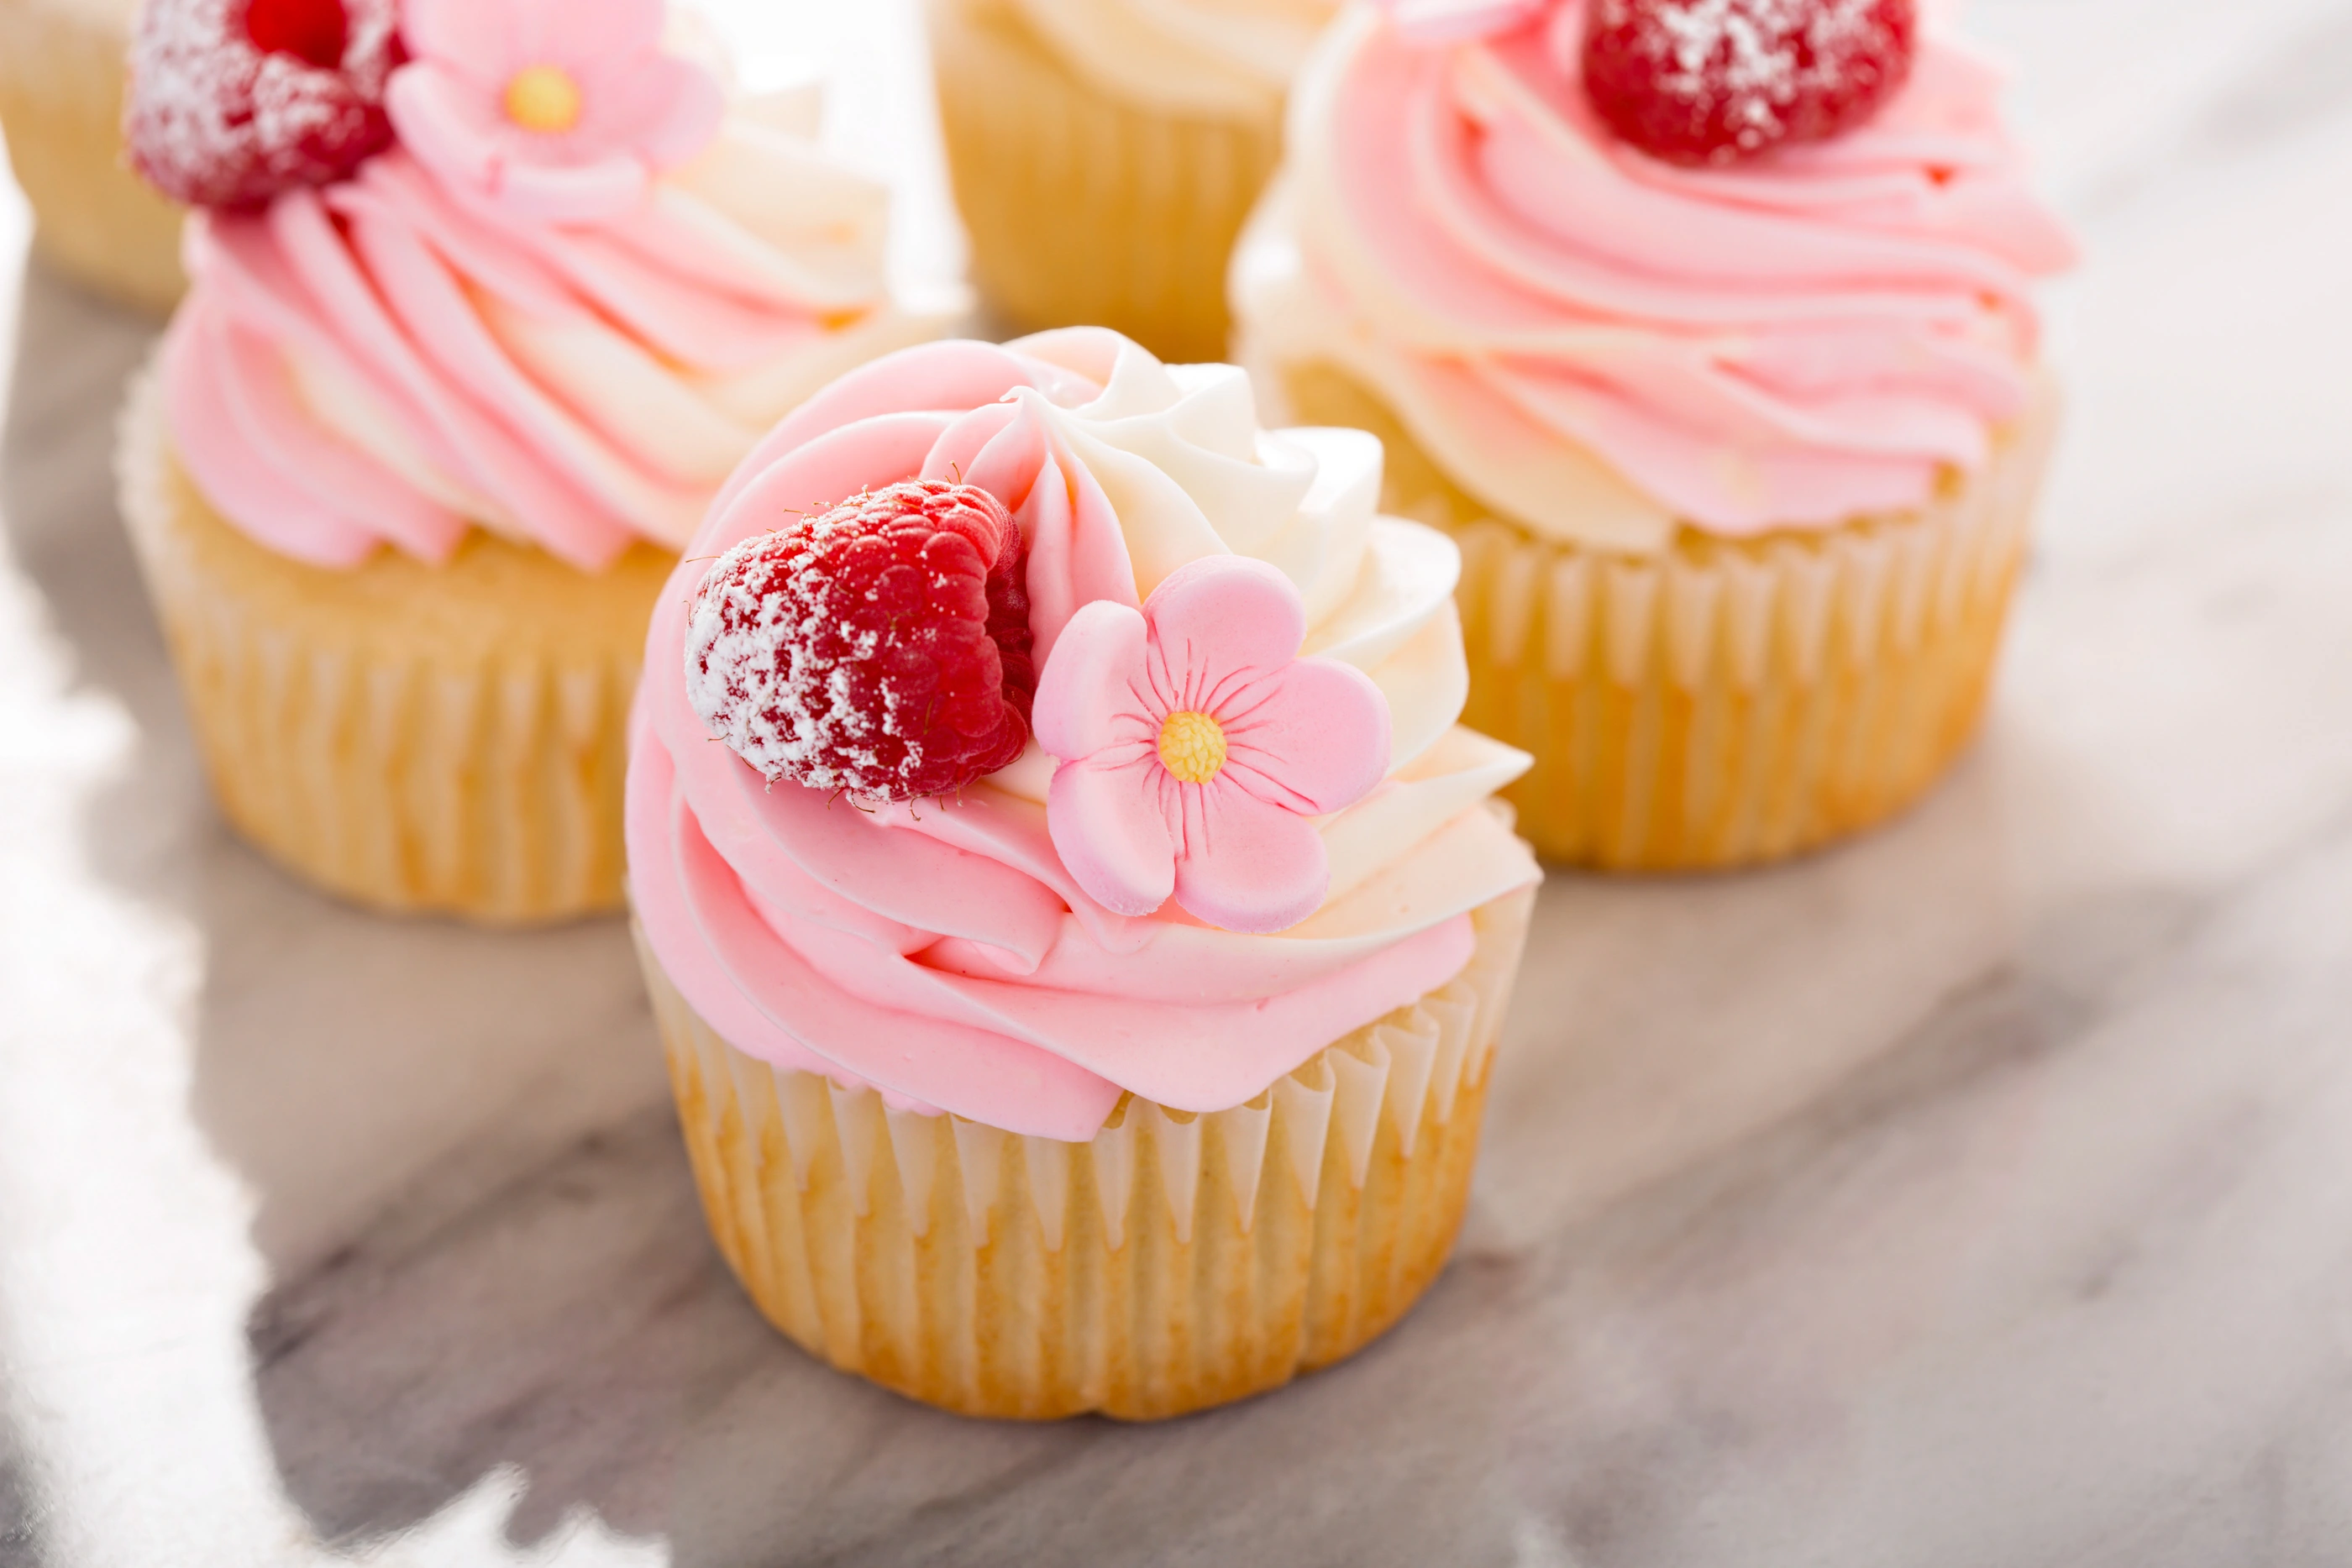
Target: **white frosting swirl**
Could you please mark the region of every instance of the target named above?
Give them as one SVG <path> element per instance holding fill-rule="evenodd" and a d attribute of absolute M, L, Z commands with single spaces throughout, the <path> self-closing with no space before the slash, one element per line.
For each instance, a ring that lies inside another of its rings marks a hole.
<path fill-rule="evenodd" d="M 1384 454 L 1375 436 L 1348 429 L 1261 430 L 1247 373 L 1231 365 L 1166 366 L 1134 345 L 1087 329 L 1022 340 L 1021 351 L 1090 378 L 1107 376 L 1100 396 L 1072 408 L 1030 393 L 1022 404 L 1085 469 L 1110 504 L 1132 565 L 1135 595 L 1145 597 L 1181 565 L 1226 551 L 1265 560 L 1281 570 L 1300 591 L 1310 629 L 1301 653 L 1333 658 L 1365 670 L 1391 706 L 1392 776 L 1411 772 L 1452 728 L 1467 697 L 1468 675 L 1453 596 L 1461 564 L 1454 541 L 1421 524 L 1377 515 Z M 990 782 L 1042 803 L 1050 770 L 1033 746 L 1029 758 Z M 1031 596 L 1045 615 L 1056 569 L 1050 557 L 1030 567 Z M 1376 864 L 1334 865 L 1333 896 L 1363 880 Z M 1043 666 L 1059 623 L 1040 622 L 1037 661 Z M 1483 779 L 1444 814 L 1493 790 Z M 1080 586 L 1065 595 L 1070 606 L 1097 596 Z M 1414 842 L 1443 817 L 1398 841 Z M 1370 847 L 1392 858 L 1395 843 Z"/>

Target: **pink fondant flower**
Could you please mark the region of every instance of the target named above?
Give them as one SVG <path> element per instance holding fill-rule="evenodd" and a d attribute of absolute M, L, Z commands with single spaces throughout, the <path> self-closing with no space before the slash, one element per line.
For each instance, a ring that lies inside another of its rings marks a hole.
<path fill-rule="evenodd" d="M 643 198 L 654 172 L 687 160 L 713 139 L 725 107 L 720 87 L 707 70 L 661 51 L 664 0 L 405 0 L 402 35 L 412 59 L 390 78 L 386 106 L 402 144 L 445 183 L 515 217 L 545 222 L 588 222 L 625 214 Z"/>
<path fill-rule="evenodd" d="M 1297 656 L 1307 626 L 1299 592 L 1277 569 L 1253 559 L 1223 555 L 1192 562 L 1164 580 L 1140 610 L 1103 600 L 1082 606 L 1060 634 L 1036 689 L 1033 729 L 1043 748 L 1059 761 L 1048 796 L 1048 829 L 1056 850 L 1081 889 L 1114 912 L 1135 916 L 1153 913 L 1171 896 L 1194 916 L 1235 932 L 1276 932 L 1302 921 L 1321 904 L 1329 881 L 1326 847 L 1309 818 L 1339 810 L 1364 797 L 1387 772 L 1391 717 L 1381 691 L 1359 669 L 1329 660 Z"/>

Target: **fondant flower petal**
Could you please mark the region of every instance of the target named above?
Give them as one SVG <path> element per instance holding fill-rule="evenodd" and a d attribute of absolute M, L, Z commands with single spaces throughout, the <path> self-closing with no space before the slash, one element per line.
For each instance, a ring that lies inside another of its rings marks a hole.
<path fill-rule="evenodd" d="M 528 134 L 493 119 L 488 101 L 432 62 L 411 62 L 394 74 L 387 89 L 386 109 L 404 147 L 444 185 L 512 217 L 539 222 L 588 222 L 620 216 L 642 200 L 651 174 L 641 160 L 625 153 L 572 166 L 530 162 L 526 156 Z"/>
<path fill-rule="evenodd" d="M 1099 600 L 1072 615 L 1047 661 L 1035 702 L 1035 734 L 1045 750 L 1065 761 L 1049 792 L 1047 818 L 1054 843 L 1079 885 L 1121 915 L 1157 908 L 1163 861 L 1173 858 L 1169 890 L 1192 915 L 1237 933 L 1279 932 L 1312 915 L 1330 885 L 1327 849 L 1309 819 L 1345 808 L 1370 792 L 1388 770 L 1391 719 L 1382 692 L 1361 671 L 1331 660 L 1297 658 L 1305 630 L 1301 595 L 1285 574 L 1263 561 L 1225 555 L 1192 562 L 1168 576 L 1139 612 Z M 1171 715 L 1182 712 L 1185 725 L 1162 735 Z"/>
<path fill-rule="evenodd" d="M 509 7 L 514 18 L 515 48 L 524 57 L 512 60 L 513 68 L 543 62 L 577 69 L 600 62 L 623 62 L 649 54 L 659 47 L 667 15 L 663 0 L 499 0 L 493 5 L 473 0 L 488 11 Z"/>
<path fill-rule="evenodd" d="M 412 60 L 429 61 L 485 89 L 499 90 L 517 68 L 510 15 L 498 5 L 476 0 L 404 0 L 399 23 L 402 40 Z"/>
<path fill-rule="evenodd" d="M 1197 800 L 1188 802 L 1186 845 L 1175 862 L 1173 893 L 1178 904 L 1195 916 L 1227 930 L 1245 934 L 1276 933 L 1302 922 L 1320 905 L 1329 883 L 1328 857 L 1321 837 L 1307 819 L 1279 805 L 1258 799 L 1238 784 L 1220 780 L 1198 788 Z"/>
<path fill-rule="evenodd" d="M 1259 779 L 1279 788 L 1281 803 L 1313 816 L 1343 810 L 1366 796 L 1387 773 L 1391 752 L 1391 714 L 1382 691 L 1360 669 L 1330 659 L 1303 658 L 1250 685 L 1220 717 L 1228 748 L 1227 768 L 1240 785 L 1266 799 Z"/>
<path fill-rule="evenodd" d="M 1150 753 L 1139 751 L 1123 760 L 1099 756 L 1065 763 L 1055 771 L 1048 794 L 1048 830 L 1057 853 L 1079 887 L 1111 912 L 1133 917 L 1151 914 L 1163 904 L 1175 884 L 1174 850 L 1157 791 L 1165 774 Z"/>
<path fill-rule="evenodd" d="M 1039 681 L 1033 708 L 1033 733 L 1046 753 L 1068 762 L 1123 743 L 1156 739 L 1157 716 L 1147 714 L 1139 695 L 1144 663 L 1147 628 L 1143 615 L 1133 608 L 1097 600 L 1080 608 L 1065 627 Z"/>
<path fill-rule="evenodd" d="M 653 172 L 690 160 L 716 137 L 725 112 L 723 90 L 707 68 L 659 51 L 666 12 L 662 0 L 410 0 L 404 34 L 414 57 L 392 78 L 386 101 L 395 131 L 419 162 L 457 192 L 487 203 L 500 214 L 530 222 L 583 223 L 617 219 L 643 199 Z M 510 121 L 505 97 L 517 74 L 536 66 L 561 71 L 577 95 L 577 121 L 531 131 Z"/>
<path fill-rule="evenodd" d="M 1156 651 L 1153 675 L 1171 708 L 1210 708 L 1252 673 L 1277 670 L 1296 657 L 1305 633 L 1304 607 L 1297 589 L 1279 570 L 1265 562 L 1239 556 L 1218 556 L 1192 562 L 1170 574 L 1152 593 L 1145 607 Z"/>
<path fill-rule="evenodd" d="M 583 129 L 604 146 L 629 150 L 658 170 L 684 162 L 710 143 L 725 116 L 725 99 L 717 80 L 704 68 L 677 57 L 656 54 L 639 59 L 631 69 L 598 83 L 584 107 Z"/>
<path fill-rule="evenodd" d="M 400 142 L 418 162 L 442 181 L 488 192 L 504 158 L 499 133 L 502 126 L 488 98 L 434 59 L 409 61 L 392 74 L 387 85 L 385 109 Z"/>

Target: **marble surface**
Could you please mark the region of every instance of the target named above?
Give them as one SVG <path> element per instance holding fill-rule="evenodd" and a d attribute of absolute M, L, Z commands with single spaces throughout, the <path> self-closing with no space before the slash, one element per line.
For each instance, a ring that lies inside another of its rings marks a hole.
<path fill-rule="evenodd" d="M 151 330 L 22 266 L 24 213 L 0 196 L 0 319 L 10 350 L 0 496 L 0 1565 L 982 1563 L 2095 1565 L 2352 1563 L 2352 5 L 2344 0 L 1978 0 L 1972 25 L 2016 61 L 2019 110 L 2091 260 L 2054 301 L 2074 419 L 1985 740 L 1927 806 L 1864 843 L 1754 877 L 1628 885 L 1559 875 L 1546 891 L 1460 1254 L 1422 1307 L 1367 1355 L 1270 1398 L 1157 1428 L 969 1424 L 827 1372 L 760 1323 L 703 1238 L 624 935 L 613 922 L 520 937 L 365 918 L 292 887 L 226 834 L 213 810 L 108 497 L 110 409 Z M 907 5 L 747 5 L 750 30 L 815 47 L 842 68 L 837 133 L 903 180 L 908 267 L 953 265 Z"/>

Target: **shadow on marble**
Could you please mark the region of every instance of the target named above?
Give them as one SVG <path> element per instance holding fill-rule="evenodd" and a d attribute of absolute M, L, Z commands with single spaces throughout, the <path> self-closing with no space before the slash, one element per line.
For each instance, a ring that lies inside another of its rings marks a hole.
<path fill-rule="evenodd" d="M 40 1568 L 43 1553 L 37 1512 L 36 1488 L 15 1439 L 4 1429 L 0 1429 L 0 1568 Z"/>
<path fill-rule="evenodd" d="M 194 1119 L 254 1195 L 253 1241 L 278 1283 L 253 1311 L 255 1393 L 289 1496 L 328 1542 L 385 1536 L 427 1518 L 499 1465 L 518 1466 L 531 1480 L 509 1530 L 526 1542 L 578 1504 L 639 1534 L 659 1531 L 660 1451 L 678 1424 L 663 1403 L 676 1355 L 635 1354 L 630 1312 L 709 1309 L 748 1320 L 704 1239 L 651 1042 L 651 1020 L 619 921 L 522 935 L 486 935 L 440 922 L 384 921 L 309 893 L 233 838 L 208 804 L 191 737 L 111 500 L 110 413 L 154 331 L 35 267 L 26 269 L 6 429 L 0 436 L 0 502 L 14 549 L 74 658 L 77 684 L 121 703 L 139 737 L 132 764 L 87 804 L 85 849 L 100 877 L 199 933 L 205 974 L 194 1019 Z"/>

